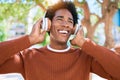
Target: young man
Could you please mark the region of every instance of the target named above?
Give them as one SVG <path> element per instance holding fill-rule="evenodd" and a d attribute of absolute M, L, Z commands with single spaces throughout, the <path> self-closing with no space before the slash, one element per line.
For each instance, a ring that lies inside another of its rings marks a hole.
<path fill-rule="evenodd" d="M 71 2 L 59 2 L 53 6 L 48 9 L 46 15 L 51 21 L 51 27 L 49 31 L 50 35 L 50 44 L 41 48 L 37 49 L 25 49 L 37 43 L 40 43 L 44 41 L 46 31 L 41 32 L 40 28 L 42 23 L 41 19 L 34 25 L 31 33 L 32 34 L 23 36 L 17 39 L 12 40 L 3 42 L 0 43 L 0 73 L 10 73 L 14 72 L 17 73 L 21 73 L 25 79 L 26 80 L 89 80 L 89 73 L 92 72 L 97 74 L 102 77 L 106 78 L 110 80 L 120 80 L 120 55 L 115 54 L 114 52 L 104 47 L 102 47 L 96 44 L 90 40 L 84 38 L 82 30 L 79 30 L 76 36 L 71 42 L 71 44 L 76 45 L 80 48 L 73 48 L 67 45 L 67 42 L 70 36 L 73 32 L 74 27 L 77 22 L 77 13 L 74 4 Z"/>

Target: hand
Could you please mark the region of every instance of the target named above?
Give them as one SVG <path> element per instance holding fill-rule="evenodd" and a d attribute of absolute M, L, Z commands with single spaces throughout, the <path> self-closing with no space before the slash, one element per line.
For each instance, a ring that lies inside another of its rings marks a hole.
<path fill-rule="evenodd" d="M 74 45 L 78 45 L 76 46 L 82 47 L 85 41 L 84 34 L 82 26 L 79 31 L 77 33 L 74 39 L 71 40 L 71 44 Z"/>
<path fill-rule="evenodd" d="M 34 25 L 32 29 L 32 31 L 29 36 L 29 38 L 31 45 L 43 42 L 45 38 L 46 31 L 42 31 L 41 28 L 41 26 L 40 26 L 42 22 L 42 19 L 39 19 Z"/>

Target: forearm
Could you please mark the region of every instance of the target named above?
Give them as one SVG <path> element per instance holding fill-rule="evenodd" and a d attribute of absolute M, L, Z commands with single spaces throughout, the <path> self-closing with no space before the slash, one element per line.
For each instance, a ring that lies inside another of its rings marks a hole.
<path fill-rule="evenodd" d="M 14 55 L 15 53 L 19 53 L 18 52 L 27 48 L 30 47 L 30 44 L 28 36 L 27 35 L 13 40 L 2 42 L 0 44 L 0 64 L 1 64 L 5 61 L 10 57 Z"/>
<path fill-rule="evenodd" d="M 82 49 L 84 51 L 88 54 L 96 59 L 101 65 L 107 73 L 108 73 L 113 77 L 120 79 L 120 55 L 115 54 L 114 52 L 104 47 L 100 46 L 89 40 L 88 40 L 83 44 Z"/>
<path fill-rule="evenodd" d="M 24 64 L 22 57 L 23 56 L 19 53 L 15 54 L 15 55 L 11 57 L 7 60 L 1 65 L 0 66 L 0 74 L 13 73 L 21 73 L 25 78 Z"/>

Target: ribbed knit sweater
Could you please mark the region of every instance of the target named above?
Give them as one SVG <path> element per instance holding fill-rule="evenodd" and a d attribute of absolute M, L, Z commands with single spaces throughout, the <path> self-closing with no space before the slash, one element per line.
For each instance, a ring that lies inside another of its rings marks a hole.
<path fill-rule="evenodd" d="M 102 77 L 106 78 L 110 80 L 120 80 L 120 60 L 120 56 L 116 54 L 108 49 L 95 44 L 95 43 L 90 40 L 88 40 L 83 44 L 82 48 L 69 48 L 71 49 L 65 52 L 58 52 L 50 51 L 46 46 L 38 49 L 32 48 L 34 49 L 26 49 L 29 48 L 31 46 L 29 41 L 28 36 L 23 36 L 23 37 L 16 39 L 8 41 L 2 42 L 0 44 L 0 72 L 1 74 L 6 73 L 10 73 L 14 72 L 21 73 L 25 79 L 26 80 L 89 80 L 89 76 L 90 72 L 96 73 L 97 74 Z M 117 64 L 116 66 L 116 62 L 119 62 Z"/>

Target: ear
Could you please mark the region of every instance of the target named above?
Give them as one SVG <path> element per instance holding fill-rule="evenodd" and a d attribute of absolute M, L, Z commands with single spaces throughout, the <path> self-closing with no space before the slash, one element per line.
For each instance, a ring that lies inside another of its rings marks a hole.
<path fill-rule="evenodd" d="M 47 19 L 48 21 L 48 27 L 47 31 L 50 31 L 51 27 L 51 21 L 48 17 Z"/>

